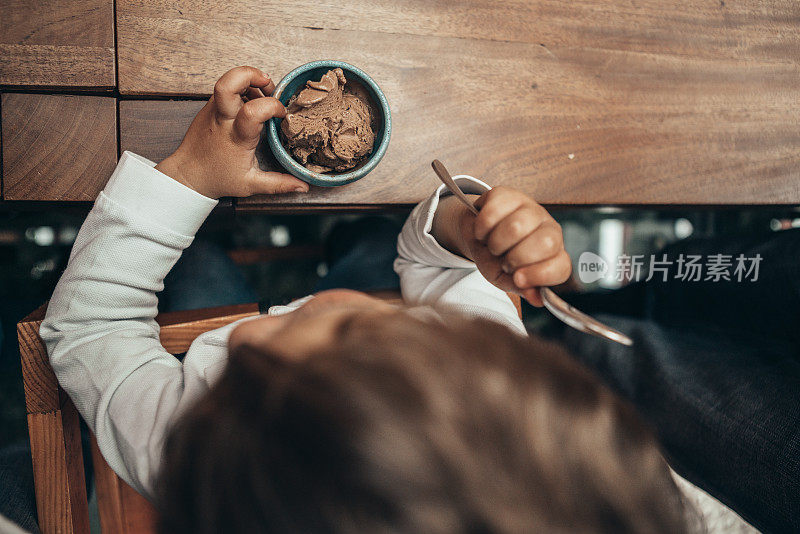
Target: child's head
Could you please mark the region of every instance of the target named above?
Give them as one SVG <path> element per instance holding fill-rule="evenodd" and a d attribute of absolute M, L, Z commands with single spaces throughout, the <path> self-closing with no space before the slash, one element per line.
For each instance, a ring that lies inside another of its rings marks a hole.
<path fill-rule="evenodd" d="M 555 345 L 517 336 L 497 324 L 447 315 L 447 327 L 433 319 L 397 309 L 354 305 L 350 312 L 323 307 L 276 332 L 272 342 L 249 343 L 250 334 L 232 338 L 229 366 L 217 384 L 177 425 L 167 442 L 158 489 L 163 532 L 395 533 L 678 532 L 684 531 L 682 501 L 652 438 L 628 408 Z M 308 350 L 298 349 L 297 331 L 280 342 L 290 328 L 308 328 Z M 313 316 L 328 312 L 324 335 L 314 331 Z"/>

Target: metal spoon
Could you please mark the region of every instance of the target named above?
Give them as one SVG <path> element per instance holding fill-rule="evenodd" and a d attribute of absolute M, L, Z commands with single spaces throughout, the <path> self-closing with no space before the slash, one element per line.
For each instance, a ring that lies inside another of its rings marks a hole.
<path fill-rule="evenodd" d="M 540 287 L 539 291 L 545 307 L 556 317 L 569 326 L 583 332 L 599 336 L 627 346 L 632 346 L 633 342 L 628 336 L 608 326 L 568 304 L 548 287 Z M 439 160 L 433 160 L 432 166 L 438 177 L 447 187 L 474 215 L 478 215 L 477 209 L 458 186 L 444 166 Z"/>

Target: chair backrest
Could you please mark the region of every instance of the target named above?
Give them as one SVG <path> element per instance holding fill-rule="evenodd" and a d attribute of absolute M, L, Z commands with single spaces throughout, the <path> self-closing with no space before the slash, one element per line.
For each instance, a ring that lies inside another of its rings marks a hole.
<path fill-rule="evenodd" d="M 59 386 L 48 360 L 45 346 L 39 335 L 39 328 L 46 311 L 45 304 L 17 324 L 28 423 L 31 447 L 38 518 L 42 533 L 89 533 L 88 501 L 85 481 L 79 415 L 70 399 Z M 103 532 L 126 534 L 155 532 L 155 514 L 152 505 L 115 474 L 103 458 L 92 435 L 92 456 L 100 521 Z M 205 332 L 258 313 L 258 304 L 249 304 L 161 314 L 156 318 L 161 326 L 160 336 L 162 345 L 173 354 L 185 352 L 196 337 Z"/>
<path fill-rule="evenodd" d="M 39 335 L 39 328 L 46 312 L 46 303 L 22 320 L 17 326 L 32 457 L 38 519 L 42 533 L 89 533 L 88 501 L 85 481 L 79 415 L 68 395 L 60 388 L 50 365 L 45 346 Z M 92 435 L 91 450 L 101 527 L 104 532 L 146 534 L 155 531 L 155 513 L 152 505 L 126 483 L 107 465 Z M 160 314 L 156 319 L 160 326 L 160 341 L 167 351 L 175 355 L 186 352 L 194 339 L 201 334 L 245 317 L 258 314 L 258 304 L 248 304 Z M 390 302 L 402 302 L 397 292 L 380 292 L 373 295 Z M 509 295 L 521 317 L 521 301 L 517 295 Z"/>

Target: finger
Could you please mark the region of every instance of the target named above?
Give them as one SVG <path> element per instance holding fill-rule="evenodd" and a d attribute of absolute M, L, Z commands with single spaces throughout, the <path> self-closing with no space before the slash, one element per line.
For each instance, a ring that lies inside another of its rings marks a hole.
<path fill-rule="evenodd" d="M 503 267 L 504 271 L 511 272 L 526 265 L 537 263 L 556 256 L 563 247 L 563 237 L 560 225 L 554 221 L 544 221 L 537 229 L 507 251 L 504 258 Z"/>
<path fill-rule="evenodd" d="M 500 256 L 519 243 L 529 235 L 539 228 L 549 217 L 543 209 L 535 205 L 521 207 L 503 219 L 491 230 L 486 239 L 487 247 L 492 254 Z"/>
<path fill-rule="evenodd" d="M 259 98 L 261 98 L 265 96 L 262 89 L 250 86 L 246 91 L 246 96 L 248 100 L 253 100 Z"/>
<path fill-rule="evenodd" d="M 234 135 L 240 140 L 250 144 L 257 143 L 265 122 L 274 117 L 285 117 L 286 111 L 282 103 L 273 97 L 263 97 L 245 102 L 236 115 L 233 127 Z"/>
<path fill-rule="evenodd" d="M 276 87 L 275 83 L 270 79 L 268 83 L 260 88 L 264 95 L 267 96 L 272 96 L 273 93 Z"/>
<path fill-rule="evenodd" d="M 518 192 L 501 186 L 493 189 L 483 194 L 476 200 L 475 205 L 480 211 L 476 218 L 475 225 L 475 238 L 479 241 L 483 242 L 491 230 L 503 219 L 518 209 L 527 198 Z"/>
<path fill-rule="evenodd" d="M 566 251 L 562 251 L 553 258 L 519 268 L 513 273 L 513 281 L 516 287 L 521 290 L 536 287 L 557 285 L 566 281 L 571 273 L 572 268 L 570 259 Z"/>
<path fill-rule="evenodd" d="M 487 250 L 483 260 L 484 267 L 481 271 L 485 278 L 491 282 L 495 286 L 508 293 L 514 293 L 518 294 L 524 298 L 534 306 L 541 307 L 543 303 L 539 293 L 539 288 L 533 288 L 521 289 L 517 287 L 513 280 L 513 274 L 504 273 L 499 267 L 495 268 L 491 267 L 492 258 Z M 489 268 L 485 269 L 488 263 Z"/>
<path fill-rule="evenodd" d="M 539 288 L 533 288 L 520 291 L 521 296 L 532 305 L 536 307 L 541 307 L 544 305 Z"/>
<path fill-rule="evenodd" d="M 309 188 L 308 184 L 291 175 L 272 171 L 263 171 L 259 170 L 254 172 L 249 181 L 249 190 L 251 195 L 256 194 L 278 194 L 295 192 L 302 193 L 308 192 Z"/>
<path fill-rule="evenodd" d="M 249 87 L 263 87 L 268 86 L 271 82 L 268 76 L 257 68 L 246 66 L 234 68 L 225 73 L 216 83 L 214 89 L 214 99 L 217 106 L 218 114 L 225 118 L 234 118 L 242 104 L 242 96 L 245 95 Z"/>

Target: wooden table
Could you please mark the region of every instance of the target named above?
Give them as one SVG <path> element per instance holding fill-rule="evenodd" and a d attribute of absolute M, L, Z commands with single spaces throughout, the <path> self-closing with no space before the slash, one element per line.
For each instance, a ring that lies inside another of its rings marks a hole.
<path fill-rule="evenodd" d="M 470 173 L 489 182 L 520 187 L 546 204 L 700 204 L 800 204 L 800 4 L 792 0 L 701 1 L 649 0 L 635 2 L 531 0 L 424 2 L 417 0 L 318 1 L 220 0 L 116 0 L 116 76 L 109 96 L 107 70 L 115 65 L 93 24 L 66 36 L 55 30 L 75 12 L 90 12 L 104 27 L 113 0 L 47 0 L 58 9 L 39 9 L 17 0 L 0 0 L 32 29 L 12 32 L 0 44 L 0 83 L 8 93 L 68 87 L 93 90 L 79 103 L 64 94 L 48 97 L 64 100 L 64 109 L 35 94 L 6 94 L 2 102 L 4 200 L 64 200 L 93 199 L 107 178 L 118 150 L 132 150 L 156 160 L 172 151 L 216 79 L 232 66 L 252 63 L 278 79 L 297 65 L 320 58 L 342 59 L 365 69 L 385 91 L 393 113 L 393 134 L 388 153 L 376 170 L 360 181 L 340 188 L 313 188 L 311 194 L 237 200 L 237 209 L 372 208 L 414 204 L 438 183 L 428 164 L 437 156 L 454 172 Z M 97 74 L 90 73 L 79 59 L 96 52 Z M 109 102 L 117 104 L 118 114 L 109 113 Z M 30 75 L 37 67 L 49 76 Z M 70 147 L 56 153 L 54 143 Z"/>

